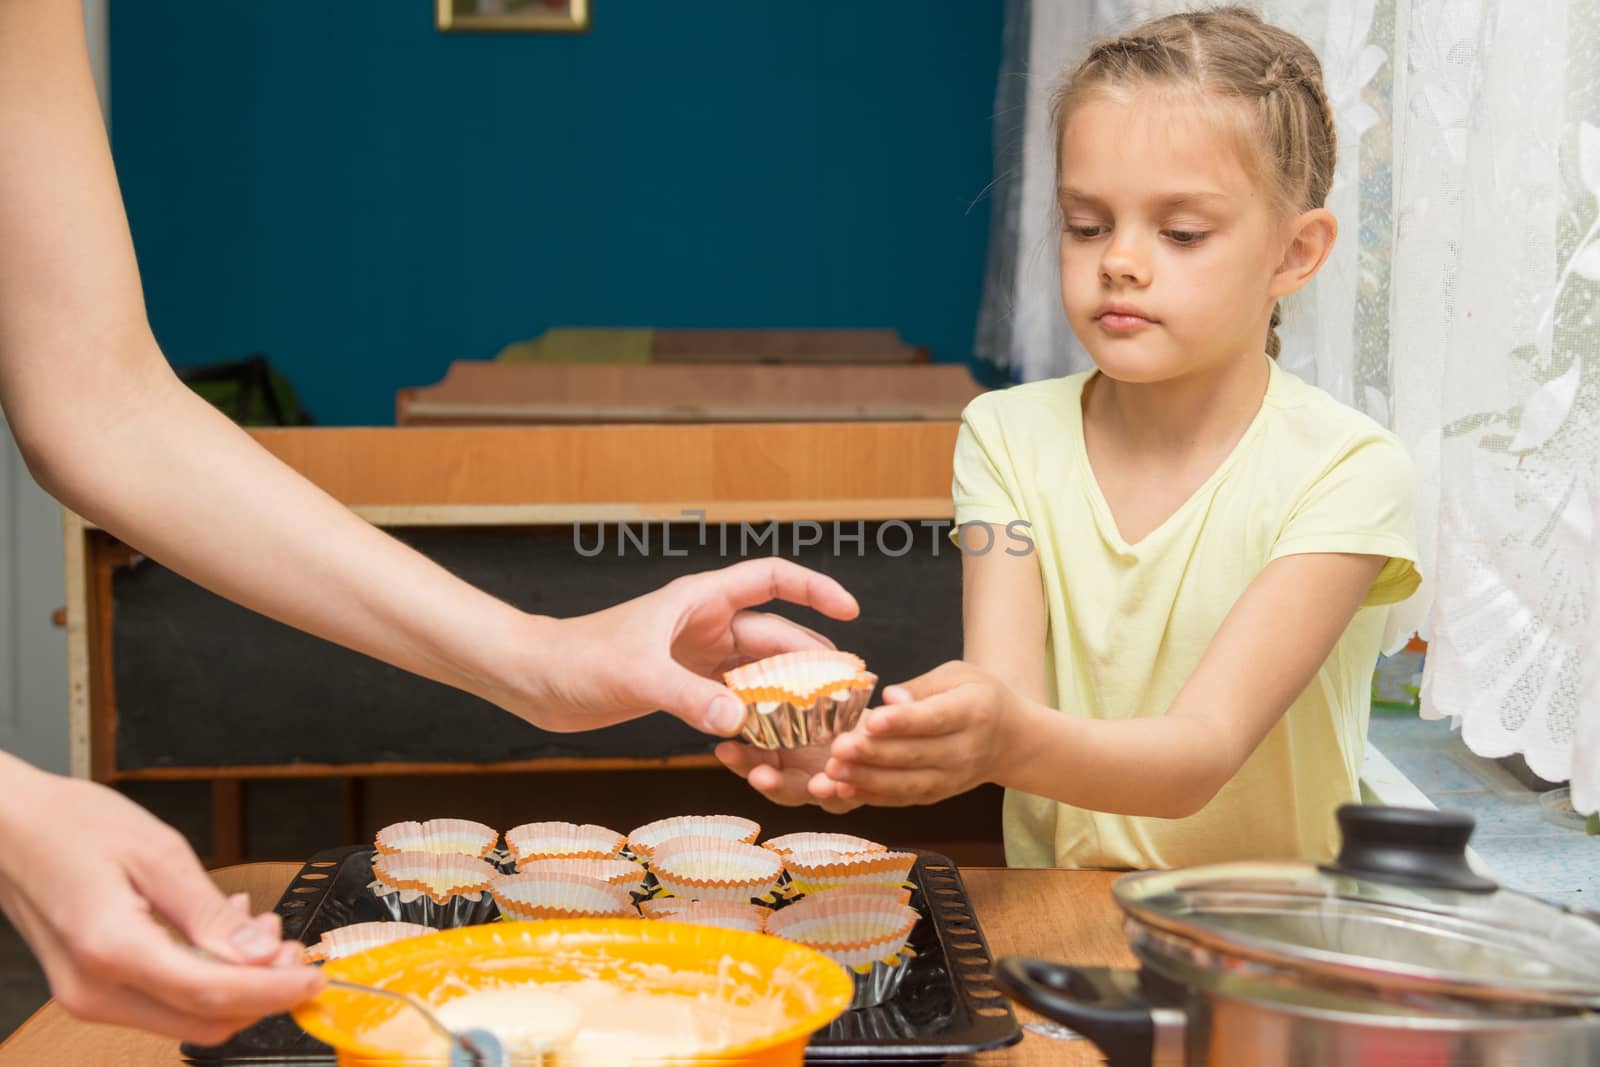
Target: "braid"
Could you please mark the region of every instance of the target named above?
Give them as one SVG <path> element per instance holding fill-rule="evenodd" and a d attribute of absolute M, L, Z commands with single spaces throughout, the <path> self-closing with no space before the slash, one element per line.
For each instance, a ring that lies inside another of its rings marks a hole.
<path fill-rule="evenodd" d="M 1326 149 L 1321 166 L 1313 166 L 1310 159 L 1303 159 L 1306 207 L 1320 207 L 1324 205 L 1335 167 L 1337 142 L 1334 115 L 1318 70 L 1308 71 L 1293 55 L 1277 55 L 1253 87 L 1266 102 L 1281 101 L 1288 127 L 1313 126 L 1300 131 L 1302 136 L 1291 138 L 1291 143 L 1309 142 Z M 1309 106 L 1309 114 L 1303 115 L 1290 94 L 1302 94 Z M 1301 122 L 1302 117 L 1310 122 Z"/>
<path fill-rule="evenodd" d="M 1277 332 L 1277 327 L 1281 325 L 1282 320 L 1281 303 L 1275 302 L 1272 310 L 1266 342 L 1266 353 L 1273 359 L 1277 359 L 1281 350 L 1281 340 Z"/>

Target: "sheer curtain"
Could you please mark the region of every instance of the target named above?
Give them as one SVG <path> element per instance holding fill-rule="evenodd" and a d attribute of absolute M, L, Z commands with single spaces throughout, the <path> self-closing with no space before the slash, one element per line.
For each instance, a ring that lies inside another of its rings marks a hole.
<path fill-rule="evenodd" d="M 1600 626 L 1597 528 L 1600 502 L 1594 474 L 1600 453 L 1600 9 L 1590 0 L 1255 0 L 1262 16 L 1303 36 L 1321 57 L 1340 140 L 1340 159 L 1329 205 L 1341 222 L 1341 239 L 1327 268 L 1286 309 L 1282 365 L 1395 430 L 1417 463 L 1423 590 L 1392 623 L 1391 648 L 1416 630 L 1429 640 L 1423 691 L 1424 715 L 1455 718 L 1470 748 L 1491 758 L 1519 752 L 1547 780 L 1572 780 L 1574 806 L 1588 812 L 1600 807 L 1600 661 Z M 1059 310 L 1051 197 L 1053 158 L 1047 101 L 1063 68 L 1094 39 L 1193 4 L 1163 0 L 1009 0 L 1006 50 L 996 108 L 996 173 L 990 260 L 977 340 L 977 355 L 1017 381 L 1059 375 L 1089 366 Z"/>

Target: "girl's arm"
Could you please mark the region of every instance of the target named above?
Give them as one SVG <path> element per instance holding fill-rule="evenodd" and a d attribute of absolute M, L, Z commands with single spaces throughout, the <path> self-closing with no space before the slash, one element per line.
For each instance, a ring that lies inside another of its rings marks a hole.
<path fill-rule="evenodd" d="M 1269 564 L 1232 608 L 1172 706 L 1142 718 L 1093 720 L 1060 713 L 976 664 L 952 663 L 885 693 L 886 705 L 865 715 L 862 729 L 835 741 L 831 760 L 811 790 L 820 799 L 877 804 L 927 803 L 990 781 L 1082 808 L 1175 819 L 1198 812 L 1233 775 L 1316 674 L 1353 618 L 1386 561 L 1378 556 L 1322 553 L 1286 556 Z M 976 635 L 987 656 L 1015 671 L 1022 655 Z"/>
<path fill-rule="evenodd" d="M 1034 549 L 1025 555 L 1010 555 L 1006 528 L 990 523 L 991 550 L 981 555 L 963 555 L 963 661 L 994 676 L 1024 700 L 1043 705 L 1047 699 L 1045 688 L 1045 656 L 1047 621 L 1042 579 Z M 977 538 L 966 538 L 965 543 L 976 544 Z"/>

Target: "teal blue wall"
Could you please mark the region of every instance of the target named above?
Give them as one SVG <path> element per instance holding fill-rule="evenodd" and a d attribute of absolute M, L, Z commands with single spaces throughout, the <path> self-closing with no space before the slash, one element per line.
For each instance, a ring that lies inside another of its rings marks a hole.
<path fill-rule="evenodd" d="M 440 34 L 432 28 L 432 0 L 120 0 L 110 5 L 113 144 L 156 333 L 174 364 L 199 363 L 263 351 L 292 378 L 322 423 L 391 423 L 395 389 L 437 381 L 451 360 L 483 357 L 552 325 L 695 327 L 892 327 L 942 360 L 969 360 L 988 228 L 992 104 L 999 61 L 1002 4 L 985 0 L 696 0 L 595 0 L 594 30 L 585 36 Z"/>

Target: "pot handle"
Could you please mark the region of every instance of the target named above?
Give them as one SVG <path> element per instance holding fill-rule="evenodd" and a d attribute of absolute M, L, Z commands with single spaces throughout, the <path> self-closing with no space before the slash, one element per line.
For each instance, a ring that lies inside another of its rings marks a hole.
<path fill-rule="evenodd" d="M 1182 1036 L 1170 1034 L 1174 1025 L 1181 1030 L 1182 1013 L 1153 1005 L 1143 994 L 1136 971 L 1096 967 L 1076 967 L 1049 963 L 1032 958 L 1012 956 L 1000 959 L 995 972 L 995 981 L 1010 999 L 1078 1032 L 1095 1044 L 1106 1057 L 1109 1067 L 1182 1067 Z"/>
<path fill-rule="evenodd" d="M 1462 812 L 1345 803 L 1336 812 L 1343 842 L 1337 860 L 1321 868 L 1330 873 L 1401 885 L 1489 894 L 1499 889 L 1496 883 L 1475 873 L 1467 862 L 1466 847 L 1475 825 L 1474 817 Z"/>

